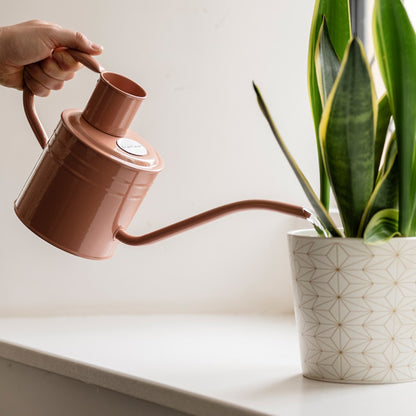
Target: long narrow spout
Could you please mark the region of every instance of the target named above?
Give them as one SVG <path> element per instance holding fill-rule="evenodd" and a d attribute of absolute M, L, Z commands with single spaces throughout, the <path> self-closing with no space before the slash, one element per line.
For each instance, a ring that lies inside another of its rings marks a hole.
<path fill-rule="evenodd" d="M 136 246 L 152 243 L 174 235 L 189 229 L 211 221 L 228 214 L 238 211 L 253 209 L 259 209 L 275 211 L 286 214 L 307 219 L 311 217 L 311 212 L 302 207 L 277 201 L 261 200 L 243 200 L 218 207 L 165 227 L 144 235 L 138 236 L 131 235 L 121 228 L 116 231 L 115 238 L 126 244 Z"/>

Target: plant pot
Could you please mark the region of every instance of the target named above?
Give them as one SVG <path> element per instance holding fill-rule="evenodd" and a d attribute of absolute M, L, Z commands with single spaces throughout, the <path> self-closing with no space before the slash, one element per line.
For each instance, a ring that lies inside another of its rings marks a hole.
<path fill-rule="evenodd" d="M 325 381 L 351 383 L 394 383 L 416 380 L 416 238 L 395 238 L 384 244 L 375 246 L 365 245 L 362 239 L 346 238 L 328 238 L 318 237 L 314 230 L 301 230 L 288 233 L 295 299 L 295 311 L 300 340 L 302 368 L 305 377 Z"/>

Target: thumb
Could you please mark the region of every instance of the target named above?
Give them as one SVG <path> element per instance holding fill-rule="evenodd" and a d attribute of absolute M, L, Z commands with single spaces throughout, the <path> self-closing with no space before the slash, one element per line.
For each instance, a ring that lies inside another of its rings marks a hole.
<path fill-rule="evenodd" d="M 70 30 L 59 27 L 54 29 L 54 31 L 51 35 L 51 41 L 55 44 L 55 48 L 58 47 L 65 47 L 79 50 L 88 54 L 95 55 L 101 54 L 103 47 L 89 40 L 85 35 L 80 32 Z"/>

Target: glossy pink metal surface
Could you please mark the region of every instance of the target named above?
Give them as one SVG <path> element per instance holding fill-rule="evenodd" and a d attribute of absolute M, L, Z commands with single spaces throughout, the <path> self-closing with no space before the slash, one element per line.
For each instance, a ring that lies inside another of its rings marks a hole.
<path fill-rule="evenodd" d="M 118 240 L 114 239 L 114 232 L 121 226 L 127 227 L 141 203 L 156 175 L 162 168 L 161 160 L 144 141 L 139 140 L 150 152 L 137 169 L 132 168 L 132 161 L 117 160 L 118 147 L 111 136 L 103 138 L 103 145 L 108 147 L 108 156 L 104 151 L 86 143 L 86 135 L 82 140 L 71 132 L 78 123 L 88 130 L 87 122 L 83 121 L 80 112 L 66 111 L 43 153 L 33 173 L 15 204 L 16 213 L 25 225 L 44 239 L 62 249 L 77 255 L 92 259 L 102 259 L 111 257 L 118 244 Z"/>
<path fill-rule="evenodd" d="M 24 92 L 24 106 L 30 123 L 44 150 L 35 168 L 15 203 L 16 214 L 27 227 L 50 243 L 68 252 L 90 259 L 102 259 L 111 257 L 119 242 L 114 236 L 117 229 L 128 226 L 157 174 L 163 167 L 163 162 L 155 150 L 137 134 L 128 129 L 129 125 L 146 94 L 142 87 L 124 77 L 103 72 L 84 113 L 79 110 L 65 110 L 57 127 L 48 142 L 33 105 L 33 96 L 26 88 Z M 130 152 L 129 143 L 133 143 L 140 151 L 138 155 Z M 118 141 L 121 132 L 127 145 L 121 147 Z"/>

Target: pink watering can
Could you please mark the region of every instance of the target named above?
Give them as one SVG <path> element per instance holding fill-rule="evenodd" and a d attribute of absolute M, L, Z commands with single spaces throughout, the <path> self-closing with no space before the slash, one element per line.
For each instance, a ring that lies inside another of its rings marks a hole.
<path fill-rule="evenodd" d="M 163 168 L 163 161 L 155 149 L 129 127 L 140 105 L 146 97 L 146 92 L 141 86 L 121 75 L 106 71 L 90 56 L 75 50 L 68 50 L 74 58 L 90 69 L 100 74 L 96 87 L 84 110 L 64 110 L 57 126 L 49 140 L 35 111 L 33 95 L 26 86 L 23 92 L 24 109 L 29 122 L 43 150 L 38 162 L 15 203 L 15 212 L 22 222 L 37 235 L 57 247 L 73 254 L 90 259 L 103 259 L 111 257 L 120 242 L 132 245 L 141 245 L 153 242 L 235 211 L 249 209 L 264 209 L 277 211 L 309 219 L 311 213 L 304 208 L 280 202 L 263 200 L 244 200 L 219 207 L 142 236 L 131 236 L 126 230 L 156 176 Z"/>

